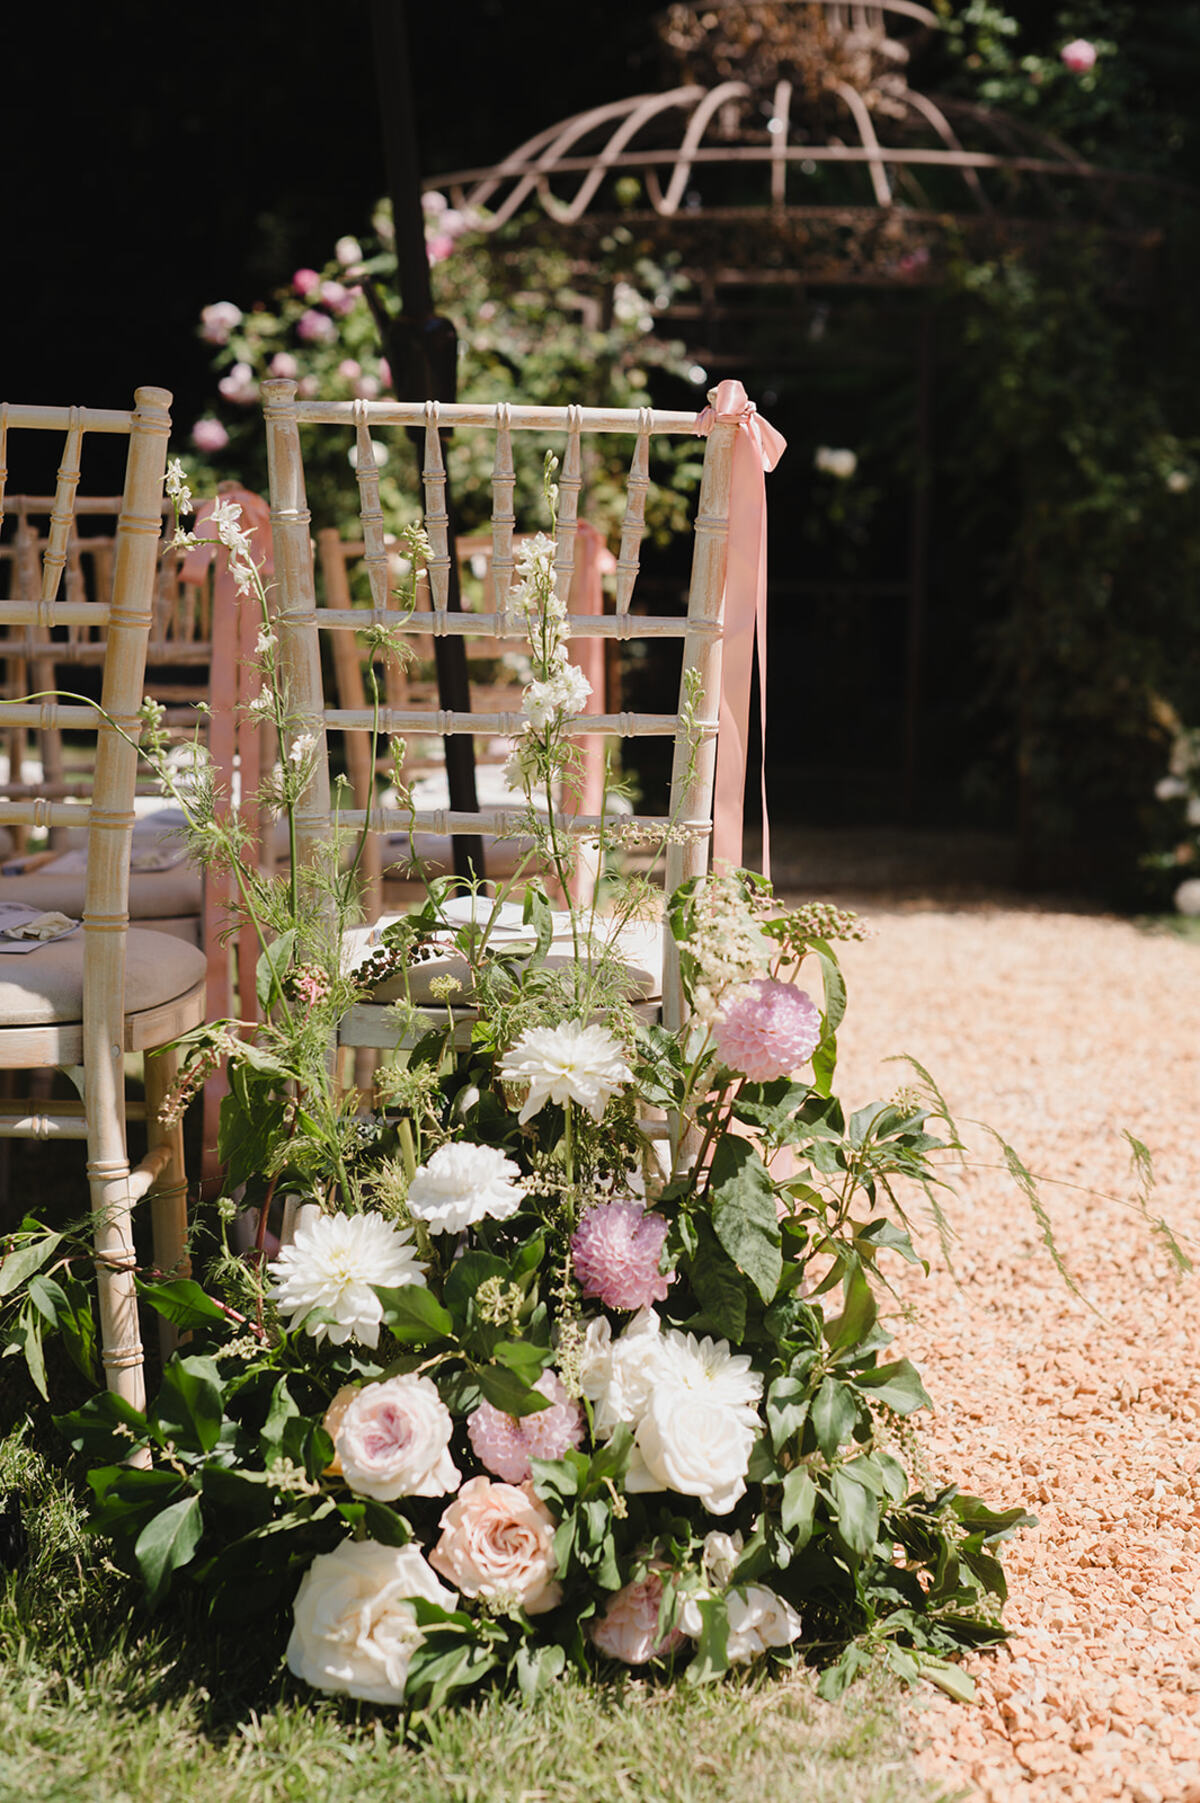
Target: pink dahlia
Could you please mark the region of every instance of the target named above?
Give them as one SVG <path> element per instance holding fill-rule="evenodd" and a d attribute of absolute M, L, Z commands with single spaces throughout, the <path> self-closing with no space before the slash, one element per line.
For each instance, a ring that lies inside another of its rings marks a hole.
<path fill-rule="evenodd" d="M 605 1307 L 634 1311 L 666 1298 L 672 1277 L 658 1269 L 667 1227 L 664 1217 L 646 1212 L 637 1201 L 597 1204 L 585 1212 L 571 1242 L 574 1269 L 584 1295 L 598 1298 Z"/>
<path fill-rule="evenodd" d="M 758 1082 L 791 1075 L 815 1051 L 821 1036 L 821 1014 L 809 996 L 794 984 L 760 978 L 746 985 L 746 990 L 718 1018 L 715 1028 L 717 1051 L 724 1064 Z"/>
<path fill-rule="evenodd" d="M 569 1448 L 580 1445 L 584 1431 L 583 1414 L 579 1405 L 571 1400 L 556 1374 L 546 1370 L 533 1387 L 549 1400 L 551 1407 L 523 1417 L 512 1417 L 483 1400 L 468 1419 L 467 1430 L 474 1452 L 484 1467 L 507 1484 L 517 1485 L 532 1477 L 530 1458 L 559 1459 Z"/>

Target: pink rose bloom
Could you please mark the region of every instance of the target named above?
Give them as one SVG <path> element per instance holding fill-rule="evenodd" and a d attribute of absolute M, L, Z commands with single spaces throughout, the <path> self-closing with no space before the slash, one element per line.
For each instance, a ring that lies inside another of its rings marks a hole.
<path fill-rule="evenodd" d="M 220 421 L 212 417 L 205 417 L 195 422 L 191 434 L 191 440 L 195 448 L 204 453 L 216 453 L 226 447 L 229 441 L 228 431 Z"/>
<path fill-rule="evenodd" d="M 373 399 L 378 396 L 380 388 L 378 379 L 370 375 L 362 375 L 354 384 L 354 392 L 356 397 L 364 399 Z"/>
<path fill-rule="evenodd" d="M 347 381 L 352 382 L 361 376 L 361 366 L 354 358 L 346 358 L 341 361 L 337 367 L 337 374 Z"/>
<path fill-rule="evenodd" d="M 297 324 L 297 334 L 306 343 L 329 343 L 337 338 L 337 329 L 333 320 L 326 314 L 314 309 L 309 309 L 302 314 Z"/>
<path fill-rule="evenodd" d="M 320 390 L 319 379 L 312 375 L 301 378 L 297 385 L 297 393 L 300 399 L 310 399 L 316 397 Z"/>
<path fill-rule="evenodd" d="M 273 377 L 284 379 L 293 379 L 297 376 L 299 367 L 296 359 L 292 354 L 285 352 L 279 352 L 274 355 L 270 364 L 270 372 Z"/>
<path fill-rule="evenodd" d="M 335 246 L 335 257 L 339 264 L 345 267 L 350 267 L 362 261 L 363 253 L 361 245 L 355 237 L 348 235 L 339 238 Z"/>
<path fill-rule="evenodd" d="M 448 203 L 444 195 L 437 191 L 430 190 L 422 195 L 422 207 L 425 212 L 435 217 L 445 213 L 448 207 Z"/>
<path fill-rule="evenodd" d="M 387 1503 L 403 1496 L 440 1496 L 455 1488 L 461 1477 L 448 1451 L 454 1423 L 432 1379 L 411 1372 L 360 1387 L 342 1410 L 333 1433 L 336 1455 L 349 1488 L 357 1494 Z"/>
<path fill-rule="evenodd" d="M 598 1298 L 605 1307 L 634 1311 L 666 1299 L 672 1277 L 659 1271 L 659 1261 L 668 1226 L 664 1217 L 648 1212 L 637 1202 L 600 1203 L 586 1211 L 571 1241 L 574 1268 L 584 1296 Z"/>
<path fill-rule="evenodd" d="M 508 1484 L 520 1484 L 532 1477 L 530 1459 L 560 1459 L 569 1448 L 580 1445 L 584 1436 L 583 1410 L 571 1400 L 556 1373 L 545 1370 L 533 1387 L 550 1401 L 551 1407 L 522 1417 L 511 1416 L 484 1400 L 468 1418 L 467 1429 L 473 1450 L 485 1468 Z"/>
<path fill-rule="evenodd" d="M 1096 49 L 1090 41 L 1081 38 L 1075 40 L 1064 46 L 1060 53 L 1062 63 L 1070 72 L 1079 74 L 1089 72 L 1095 65 L 1097 58 Z"/>
<path fill-rule="evenodd" d="M 352 311 L 361 290 L 357 288 L 349 289 L 340 282 L 330 280 L 322 283 L 320 290 L 320 301 L 332 311 L 340 316 Z"/>
<path fill-rule="evenodd" d="M 393 386 L 393 380 L 390 365 L 385 357 L 379 360 L 379 367 L 380 379 L 384 386 L 389 387 Z"/>
<path fill-rule="evenodd" d="M 320 286 L 321 278 L 316 270 L 306 267 L 301 267 L 294 272 L 292 283 L 295 292 L 303 298 L 307 298 L 311 294 Z"/>
<path fill-rule="evenodd" d="M 232 332 L 243 320 L 243 313 L 235 304 L 225 301 L 205 306 L 201 312 L 201 336 L 207 342 L 219 345 L 227 343 Z"/>
<path fill-rule="evenodd" d="M 718 1057 L 733 1070 L 742 1072 L 754 1081 L 766 1081 L 791 1074 L 815 1051 L 821 1036 L 821 1016 L 811 998 L 794 984 L 759 978 L 745 986 L 743 994 L 724 1009 L 714 1025 Z"/>
<path fill-rule="evenodd" d="M 467 1596 L 517 1603 L 530 1616 L 553 1609 L 561 1599 L 561 1586 L 557 1581 L 553 1548 L 556 1520 L 527 1484 L 518 1487 L 479 1477 L 467 1482 L 441 1517 L 441 1537 L 429 1556 L 431 1565 Z"/>
<path fill-rule="evenodd" d="M 223 398 L 235 404 L 249 404 L 257 398 L 258 389 L 254 377 L 252 367 L 247 363 L 239 361 L 233 365 L 227 375 L 218 382 L 218 389 Z"/>
<path fill-rule="evenodd" d="M 450 256 L 454 249 L 454 238 L 444 233 L 439 232 L 427 238 L 426 245 L 428 259 L 431 264 L 437 264 Z"/>
<path fill-rule="evenodd" d="M 686 1637 L 678 1628 L 671 1628 L 663 1639 L 658 1637 L 658 1625 L 663 1586 L 661 1574 L 652 1570 L 645 1578 L 622 1588 L 613 1598 L 604 1614 L 592 1622 L 589 1632 L 594 1645 L 605 1655 L 631 1665 L 645 1664 L 653 1658 L 668 1655 L 684 1644 Z"/>

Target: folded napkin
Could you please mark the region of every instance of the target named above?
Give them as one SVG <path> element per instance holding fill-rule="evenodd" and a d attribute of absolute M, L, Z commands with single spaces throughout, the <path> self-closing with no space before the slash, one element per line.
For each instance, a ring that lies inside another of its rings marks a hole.
<path fill-rule="evenodd" d="M 26 953 L 36 950 L 39 944 L 58 939 L 78 930 L 79 922 L 58 911 L 43 911 L 17 904 L 0 904 L 0 953 Z"/>

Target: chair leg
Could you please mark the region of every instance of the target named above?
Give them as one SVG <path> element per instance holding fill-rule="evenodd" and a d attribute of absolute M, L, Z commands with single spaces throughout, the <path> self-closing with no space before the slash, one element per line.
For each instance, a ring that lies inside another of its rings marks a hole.
<path fill-rule="evenodd" d="M 88 1174 L 93 1210 L 102 1352 L 108 1387 L 139 1411 L 145 1409 L 145 1386 L 137 1298 L 133 1267 L 136 1258 L 132 1233 L 132 1206 L 129 1194 L 129 1168 L 127 1159 L 107 1159 L 94 1153 L 94 1127 L 90 1133 Z"/>
<path fill-rule="evenodd" d="M 147 1132 L 149 1148 L 168 1147 L 171 1156 L 150 1190 L 154 1265 L 168 1277 L 179 1278 L 190 1276 L 191 1263 L 188 1251 L 187 1185 L 184 1158 L 182 1117 L 167 1126 L 159 1121 L 160 1108 L 179 1075 L 179 1052 L 170 1047 L 146 1055 L 144 1062 Z M 179 1344 L 178 1329 L 160 1317 L 159 1333 L 162 1355 L 166 1360 Z"/>

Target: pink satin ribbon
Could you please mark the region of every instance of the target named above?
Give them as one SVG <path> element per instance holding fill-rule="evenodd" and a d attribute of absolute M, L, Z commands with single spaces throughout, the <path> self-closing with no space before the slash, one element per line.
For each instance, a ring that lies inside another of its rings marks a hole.
<path fill-rule="evenodd" d="M 767 641 L 766 637 L 767 555 L 765 472 L 775 469 L 787 442 L 757 411 L 740 381 L 729 379 L 710 392 L 710 403 L 697 418 L 695 432 L 706 437 L 716 423 L 733 423 L 738 429 L 734 443 L 723 611 L 724 629 L 713 825 L 713 860 L 741 865 L 742 851 L 745 773 L 747 763 L 751 672 L 757 648 L 762 748 L 762 870 L 770 876 L 770 854 L 766 780 L 766 713 Z"/>

